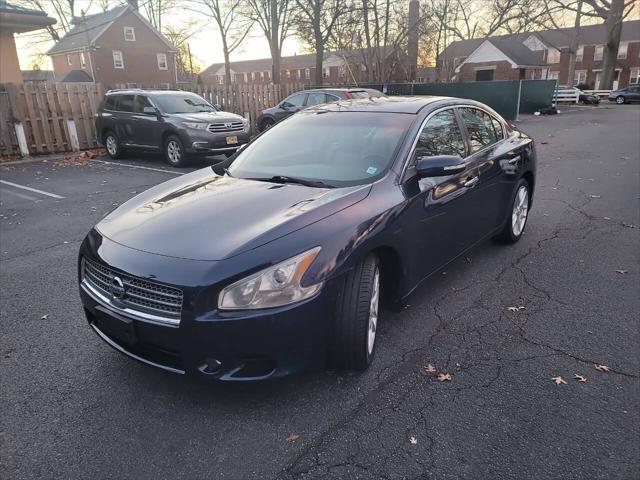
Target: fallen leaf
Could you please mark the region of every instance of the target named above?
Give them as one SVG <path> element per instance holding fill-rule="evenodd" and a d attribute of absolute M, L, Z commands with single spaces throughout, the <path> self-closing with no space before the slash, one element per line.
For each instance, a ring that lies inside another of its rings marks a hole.
<path fill-rule="evenodd" d="M 552 379 L 556 385 L 564 384 L 568 384 L 567 383 L 561 376 L 556 376 L 558 377 L 553 377 Z"/>
<path fill-rule="evenodd" d="M 579 382 L 583 382 L 583 383 L 587 381 L 586 377 L 583 376 L 579 374 L 575 373 L 574 375 L 574 379 L 578 380 Z"/>
<path fill-rule="evenodd" d="M 42 320 L 47 320 L 48 318 L 48 314 L 46 314 L 42 316 L 41 319 Z"/>
<path fill-rule="evenodd" d="M 410 442 L 412 445 L 416 445 L 417 443 L 417 439 L 415 437 L 411 436 L 410 438 Z"/>
<path fill-rule="evenodd" d="M 437 371 L 435 367 L 430 363 L 426 366 L 425 365 L 425 369 L 427 373 L 435 373 Z"/>
<path fill-rule="evenodd" d="M 602 218 L 605 220 L 611 220 L 611 218 L 606 216 Z"/>
<path fill-rule="evenodd" d="M 601 198 L 601 196 L 599 195 L 590 195 L 590 198 L 595 198 L 593 199 Z"/>
<path fill-rule="evenodd" d="M 289 442 L 292 442 L 298 439 L 299 437 L 300 436 L 294 433 L 289 433 L 289 434 L 286 440 Z"/>
<path fill-rule="evenodd" d="M 508 306 L 508 311 L 513 312 L 518 312 L 525 309 L 525 306 L 510 306 L 509 308 Z"/>
<path fill-rule="evenodd" d="M 622 274 L 626 274 L 629 272 L 626 270 L 618 269 L 614 271 L 617 273 Z"/>
<path fill-rule="evenodd" d="M 610 370 L 610 368 L 608 366 L 604 365 L 595 364 L 594 367 L 597 370 L 603 372 L 609 372 Z"/>
<path fill-rule="evenodd" d="M 450 374 L 448 373 L 441 373 L 437 375 L 437 380 L 441 382 L 447 381 L 451 381 L 452 379 Z"/>

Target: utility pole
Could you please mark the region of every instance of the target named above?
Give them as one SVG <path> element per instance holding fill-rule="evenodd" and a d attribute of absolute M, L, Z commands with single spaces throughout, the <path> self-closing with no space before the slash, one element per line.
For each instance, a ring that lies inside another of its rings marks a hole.
<path fill-rule="evenodd" d="M 189 63 L 189 70 L 190 68 L 189 76 L 191 79 L 193 84 L 193 76 L 194 72 L 193 67 L 192 57 L 190 49 L 190 45 L 187 41 L 187 51 Z"/>
<path fill-rule="evenodd" d="M 576 16 L 574 25 L 574 29 L 570 45 L 570 54 L 568 70 L 567 85 L 569 86 L 573 86 L 575 81 L 575 71 L 576 57 L 579 44 L 579 37 L 581 18 L 581 13 L 583 4 L 583 0 L 578 0 Z"/>
<path fill-rule="evenodd" d="M 81 10 L 82 25 L 85 35 L 86 46 L 86 50 L 91 71 L 91 76 L 95 85 L 96 79 L 94 67 L 94 61 L 92 53 L 92 49 L 91 40 L 87 28 L 85 11 Z"/>

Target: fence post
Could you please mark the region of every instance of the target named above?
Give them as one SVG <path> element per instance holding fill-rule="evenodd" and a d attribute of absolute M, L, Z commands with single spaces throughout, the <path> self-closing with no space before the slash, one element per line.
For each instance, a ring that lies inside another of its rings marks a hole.
<path fill-rule="evenodd" d="M 9 103 L 13 120 L 13 124 L 20 153 L 22 157 L 28 157 L 30 154 L 24 128 L 22 121 L 22 113 L 18 105 L 18 85 L 14 84 L 7 84 L 6 89 L 8 96 Z M 25 88 L 22 85 L 21 88 Z"/>

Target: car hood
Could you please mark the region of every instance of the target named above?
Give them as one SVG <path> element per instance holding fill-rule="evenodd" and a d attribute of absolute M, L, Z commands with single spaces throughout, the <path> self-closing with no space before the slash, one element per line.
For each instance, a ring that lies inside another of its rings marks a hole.
<path fill-rule="evenodd" d="M 187 113 L 171 114 L 175 117 L 181 119 L 185 121 L 204 122 L 213 122 L 236 121 L 243 120 L 243 117 L 239 115 L 233 113 L 221 111 L 217 111 L 215 112 L 205 112 Z"/>
<path fill-rule="evenodd" d="M 215 175 L 209 167 L 163 183 L 131 199 L 105 217 L 96 227 L 101 234 L 115 242 L 134 249 L 166 256 L 197 260 L 223 260 L 263 245 L 336 213 L 366 198 L 370 190 L 370 185 L 330 189 L 323 189 L 294 184 L 278 184 Z"/>

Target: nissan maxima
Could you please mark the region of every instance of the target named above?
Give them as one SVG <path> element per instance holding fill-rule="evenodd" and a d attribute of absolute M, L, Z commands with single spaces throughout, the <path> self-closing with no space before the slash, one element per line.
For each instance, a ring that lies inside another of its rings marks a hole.
<path fill-rule="evenodd" d="M 224 166 L 219 175 L 210 166 L 158 185 L 119 206 L 92 229 L 81 246 L 78 265 L 81 298 L 89 325 L 102 340 L 126 356 L 168 371 L 224 381 L 259 380 L 284 376 L 314 366 L 359 370 L 367 368 L 374 358 L 381 307 L 397 308 L 420 283 L 486 238 L 514 244 L 523 236 L 535 188 L 536 155 L 533 141 L 485 105 L 473 101 L 439 97 L 392 97 L 337 102 L 304 110 L 255 138 Z"/>

